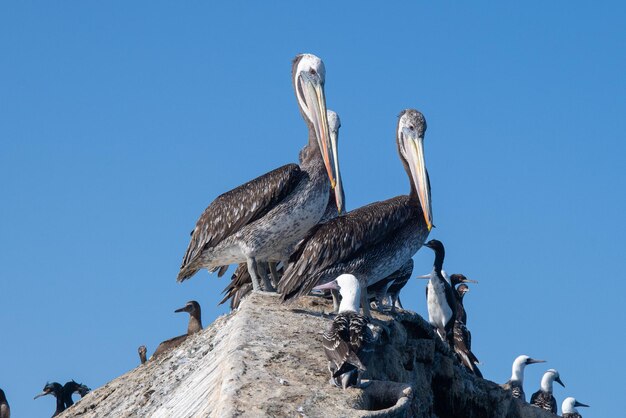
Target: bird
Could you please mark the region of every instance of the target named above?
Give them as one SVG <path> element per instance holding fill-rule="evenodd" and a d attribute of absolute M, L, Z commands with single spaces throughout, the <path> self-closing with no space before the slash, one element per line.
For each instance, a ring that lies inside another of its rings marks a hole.
<path fill-rule="evenodd" d="M 423 142 L 426 129 L 426 121 L 422 113 L 412 109 L 401 111 L 396 132 L 396 139 L 399 155 L 410 181 L 410 193 L 379 202 L 375 202 L 318 225 L 310 230 L 289 259 L 289 264 L 279 284 L 280 299 L 287 301 L 308 294 L 315 286 L 329 282 L 340 274 L 348 273 L 357 276 L 363 289 L 397 271 L 423 244 L 432 228 L 432 217 L 429 181 L 425 165 Z M 361 295 L 361 305 L 366 316 L 371 316 L 365 290 Z"/>
<path fill-rule="evenodd" d="M 368 318 L 359 313 L 359 305 L 361 298 L 361 284 L 353 274 L 342 274 L 332 281 L 314 288 L 318 290 L 333 289 L 339 290 L 341 297 L 340 307 L 330 327 L 323 335 L 323 346 L 328 362 L 328 367 L 331 374 L 330 384 L 344 388 L 358 386 L 360 382 L 360 375 L 367 370 L 367 365 L 374 351 L 373 344 L 374 340 L 372 332 L 368 326 L 369 322 Z"/>
<path fill-rule="evenodd" d="M 63 398 L 64 404 L 66 409 L 75 403 L 72 398 L 72 394 L 76 393 L 80 395 L 81 398 L 85 396 L 91 389 L 84 384 L 80 384 L 72 380 L 65 383 L 63 387 Z"/>
<path fill-rule="evenodd" d="M 286 260 L 296 243 L 302 239 L 309 229 L 319 222 L 326 208 L 329 190 L 336 187 L 341 180 L 337 175 L 338 160 L 333 151 L 337 148 L 331 142 L 327 120 L 324 86 L 325 80 L 325 68 L 321 59 L 311 54 L 300 54 L 292 62 L 293 85 L 301 113 L 309 128 L 309 142 L 300 153 L 301 164 L 288 164 L 274 170 L 217 197 L 204 211 L 197 222 L 181 265 L 177 280 L 181 282 L 188 279 L 202 268 L 214 271 L 230 264 L 246 262 L 254 290 L 261 290 L 260 277 L 266 290 L 271 290 L 272 286 L 265 272 L 259 268 L 258 263 Z"/>
<path fill-rule="evenodd" d="M 582 418 L 577 409 L 577 407 L 588 407 L 590 406 L 579 402 L 573 397 L 568 397 L 563 401 L 562 406 L 562 418 Z"/>
<path fill-rule="evenodd" d="M 414 264 L 412 258 L 410 258 L 399 269 L 383 279 L 367 287 L 368 298 L 369 300 L 373 299 L 379 310 L 382 310 L 385 300 L 388 300 L 388 304 L 391 313 L 394 313 L 397 307 L 402 309 L 401 304 L 399 301 L 399 293 L 408 281 L 412 273 Z"/>
<path fill-rule="evenodd" d="M 141 345 L 138 349 L 138 353 L 140 358 L 141 364 L 144 364 L 147 360 L 147 356 L 146 358 L 147 353 L 147 349 L 145 345 Z"/>
<path fill-rule="evenodd" d="M 542 363 L 546 361 L 533 359 L 526 355 L 519 355 L 514 361 L 512 367 L 512 374 L 510 380 L 501 385 L 505 390 L 509 390 L 512 392 L 512 396 L 526 402 L 525 394 L 523 389 L 524 371 L 525 367 L 530 364 Z"/>
<path fill-rule="evenodd" d="M 10 407 L 7 400 L 5 393 L 1 388 L 0 391 L 0 418 L 10 418 Z"/>
<path fill-rule="evenodd" d="M 174 311 L 175 313 L 186 312 L 190 315 L 186 334 L 175 337 L 162 342 L 157 347 L 150 359 L 154 359 L 163 353 L 171 349 L 180 345 L 188 336 L 203 330 L 201 319 L 201 309 L 199 303 L 193 300 L 188 302 L 187 302 L 185 306 Z"/>
<path fill-rule="evenodd" d="M 553 382 L 556 382 L 565 387 L 560 378 L 558 371 L 554 369 L 548 369 L 542 377 L 540 390 L 532 394 L 530 404 L 541 408 L 556 414 L 557 412 L 557 402 L 553 395 Z"/>
<path fill-rule="evenodd" d="M 454 337 L 454 350 L 465 368 L 477 376 L 483 378 L 482 374 L 477 366 L 479 362 L 477 358 L 471 350 L 471 334 L 466 325 L 466 316 L 463 301 L 464 295 L 469 291 L 469 287 L 465 283 L 461 283 L 456 289 L 457 299 L 457 311 L 453 329 Z M 451 278 L 455 276 L 457 275 L 452 275 Z"/>
<path fill-rule="evenodd" d="M 454 350 L 454 332 L 453 332 L 457 309 L 457 300 L 453 288 L 445 279 L 442 272 L 444 257 L 445 259 L 445 249 L 441 241 L 434 239 L 423 245 L 435 251 L 435 258 L 433 270 L 429 275 L 429 279 L 427 295 L 427 304 L 429 321 L 443 341 L 447 341 L 451 350 Z"/>
<path fill-rule="evenodd" d="M 230 306 L 231 310 L 237 309 L 242 299 L 253 289 L 251 276 L 247 270 L 247 263 L 240 263 L 231 277 L 231 281 L 223 291 L 225 295 L 219 304 L 223 304 L 230 299 Z M 329 199 L 324 213 L 319 222 L 325 222 L 345 213 L 345 197 L 342 183 L 338 182 L 333 193 L 329 193 Z M 327 117 L 331 144 L 338 146 L 339 134 L 339 129 L 341 125 L 340 119 L 336 112 L 327 109 Z M 281 274 L 281 270 L 273 261 L 268 264 L 275 285 L 279 282 Z M 338 306 L 337 301 L 333 302 Z M 341 208 L 338 213 L 338 207 Z M 284 273 L 284 265 L 282 271 Z"/>
<path fill-rule="evenodd" d="M 56 416 L 65 410 L 64 395 L 63 386 L 57 382 L 52 382 L 45 385 L 42 392 L 34 397 L 34 399 L 47 395 L 53 395 L 56 399 L 56 409 L 52 417 Z"/>

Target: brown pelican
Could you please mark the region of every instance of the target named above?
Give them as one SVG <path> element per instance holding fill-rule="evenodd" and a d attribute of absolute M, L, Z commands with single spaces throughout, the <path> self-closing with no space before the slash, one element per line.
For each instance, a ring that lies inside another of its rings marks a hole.
<path fill-rule="evenodd" d="M 525 367 L 530 364 L 541 363 L 545 362 L 545 360 L 539 360 L 533 359 L 526 355 L 519 355 L 514 361 L 512 367 L 512 375 L 509 381 L 501 385 L 505 389 L 511 391 L 514 398 L 518 398 L 525 402 L 526 402 L 525 394 L 523 389 L 524 371 Z"/>
<path fill-rule="evenodd" d="M 361 298 L 361 289 L 359 281 L 352 274 L 343 274 L 331 282 L 318 286 L 314 290 L 333 289 L 339 290 L 342 298 L 338 313 L 335 317 L 329 330 L 323 334 L 323 346 L 329 363 L 328 367 L 331 374 L 330 383 L 344 389 L 351 386 L 360 386 L 360 373 L 367 370 L 367 364 L 374 351 L 372 333 L 368 326 L 369 320 L 359 313 L 359 305 Z"/>
<path fill-rule="evenodd" d="M 5 394 L 3 390 L 1 388 L 0 391 L 0 418 L 10 418 L 10 408 Z"/>
<path fill-rule="evenodd" d="M 174 313 L 186 312 L 190 315 L 186 334 L 175 337 L 162 342 L 157 347 L 151 358 L 152 359 L 169 350 L 179 345 L 190 335 L 198 332 L 202 330 L 201 315 L 201 309 L 199 303 L 195 301 L 188 301 L 184 307 L 175 310 Z"/>
<path fill-rule="evenodd" d="M 565 388 L 565 386 L 561 380 L 558 371 L 554 369 L 549 369 L 544 374 L 541 381 L 541 385 L 539 390 L 532 394 L 530 404 L 541 408 L 555 414 L 557 413 L 557 402 L 553 395 L 553 382 L 556 382 Z"/>
<path fill-rule="evenodd" d="M 562 418 L 583 418 L 579 413 L 576 408 L 579 407 L 588 407 L 590 406 L 579 402 L 573 397 L 568 397 L 563 401 L 562 406 Z"/>
<path fill-rule="evenodd" d="M 141 364 L 144 364 L 147 360 L 147 349 L 145 345 L 141 345 L 138 349 L 138 353 L 140 358 Z"/>
<path fill-rule="evenodd" d="M 426 129 L 426 120 L 420 112 L 411 109 L 403 111 L 400 115 L 396 133 L 399 156 L 410 180 L 410 193 L 365 206 L 317 226 L 310 231 L 291 257 L 289 265 L 278 286 L 284 301 L 307 294 L 317 285 L 329 282 L 340 274 L 349 273 L 358 277 L 363 289 L 397 271 L 423 244 L 432 227 L 432 220 L 429 182 L 424 160 L 423 142 Z M 365 314 L 370 315 L 366 291 L 361 294 L 361 304 Z"/>
<path fill-rule="evenodd" d="M 280 261 L 286 259 L 294 246 L 321 219 L 327 204 L 329 190 L 339 183 L 336 146 L 331 143 L 327 119 L 324 89 L 325 69 L 322 60 L 310 53 L 296 56 L 292 66 L 293 84 L 300 111 L 309 128 L 309 142 L 300 153 L 301 165 L 289 164 L 269 172 L 218 197 L 209 205 L 199 219 L 191 235 L 191 239 L 183 260 L 177 280 L 183 281 L 191 277 L 201 268 L 214 270 L 233 263 L 246 263 L 251 276 L 254 290 L 260 289 L 259 275 L 266 289 L 272 288 L 265 272 L 257 266 L 258 262 Z"/>
<path fill-rule="evenodd" d="M 52 417 L 56 416 L 65 410 L 64 395 L 63 386 L 56 382 L 46 383 L 43 389 L 43 392 L 35 396 L 34 399 L 47 395 L 53 395 L 56 399 L 56 409 Z"/>
<path fill-rule="evenodd" d="M 241 301 L 252 289 L 252 282 L 250 274 L 248 273 L 246 263 L 240 263 L 231 278 L 231 281 L 223 291 L 226 296 L 218 303 L 222 304 L 231 299 L 230 306 L 231 310 L 237 309 Z M 340 215 L 345 213 L 345 196 L 341 182 L 337 182 L 334 193 L 329 193 L 329 199 L 324 214 L 319 222 L 325 222 L 338 216 L 338 208 L 341 208 L 339 214 Z M 340 122 L 339 116 L 333 110 L 327 110 L 327 116 L 330 136 L 335 152 L 338 145 Z M 270 262 L 268 267 L 272 273 L 272 279 L 276 285 L 279 281 L 279 270 L 274 262 Z M 338 305 L 335 297 L 334 302 L 338 309 Z M 337 173 L 339 173 L 338 165 L 337 167 Z M 285 260 L 282 267 L 286 264 Z M 342 178 L 339 174 L 338 178 Z"/>

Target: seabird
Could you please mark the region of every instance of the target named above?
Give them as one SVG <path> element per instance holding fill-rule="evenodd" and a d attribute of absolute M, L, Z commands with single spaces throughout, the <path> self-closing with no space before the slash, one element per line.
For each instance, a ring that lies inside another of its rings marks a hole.
<path fill-rule="evenodd" d="M 443 262 L 445 257 L 445 249 L 442 243 L 437 240 L 430 240 L 425 246 L 431 249 L 435 252 L 435 258 L 433 270 L 429 275 L 429 280 L 427 294 L 427 303 L 429 319 L 430 324 L 434 327 L 441 339 L 448 342 L 450 349 L 454 349 L 454 335 L 453 330 L 456 317 L 457 301 L 453 288 L 445 279 L 442 273 Z"/>
<path fill-rule="evenodd" d="M 341 297 L 341 301 L 338 313 L 335 317 L 328 331 L 323 334 L 323 345 L 329 363 L 328 365 L 331 375 L 330 383 L 345 390 L 347 387 L 360 385 L 360 374 L 367 370 L 367 365 L 374 351 L 372 332 L 368 326 L 369 320 L 359 313 L 359 305 L 361 298 L 361 286 L 356 277 L 350 274 L 342 274 L 331 282 L 318 286 L 314 290 L 333 289 L 339 290 Z"/>
<path fill-rule="evenodd" d="M 0 418 L 10 418 L 10 407 L 7 400 L 6 396 L 3 390 L 1 388 L 0 390 Z"/>
<path fill-rule="evenodd" d="M 56 409 L 52 417 L 56 416 L 65 410 L 63 386 L 56 382 L 46 383 L 43 389 L 43 392 L 35 396 L 34 399 L 36 399 L 42 396 L 49 395 L 53 395 L 56 399 Z"/>
<path fill-rule="evenodd" d="M 573 397 L 568 397 L 563 401 L 562 406 L 562 418 L 583 418 L 579 413 L 576 408 L 579 407 L 588 407 L 590 406 L 579 402 Z"/>
<path fill-rule="evenodd" d="M 514 398 L 518 398 L 525 402 L 526 402 L 525 394 L 523 389 L 524 371 L 525 367 L 530 364 L 542 363 L 546 361 L 533 359 L 526 355 L 519 355 L 514 361 L 512 367 L 512 374 L 510 380 L 501 386 L 506 390 L 510 390 Z"/>
<path fill-rule="evenodd" d="M 400 158 L 410 180 L 410 193 L 362 207 L 317 226 L 310 231 L 290 258 L 290 263 L 278 287 L 284 301 L 308 294 L 317 285 L 329 282 L 340 274 L 349 273 L 359 278 L 363 290 L 396 271 L 414 255 L 426 239 L 432 227 L 432 217 L 429 181 L 425 165 L 423 144 L 426 127 L 425 118 L 420 112 L 410 109 L 400 113 L 396 134 L 397 145 Z M 365 315 L 370 316 L 366 290 L 361 295 L 361 303 Z"/>
<path fill-rule="evenodd" d="M 477 366 L 479 362 L 477 358 L 471 350 L 471 334 L 466 325 L 466 317 L 463 302 L 464 295 L 469 291 L 469 287 L 466 284 L 462 283 L 456 288 L 457 300 L 457 312 L 454 324 L 454 350 L 464 367 L 477 376 L 482 378 L 483 376 Z"/>
<path fill-rule="evenodd" d="M 289 164 L 274 170 L 217 197 L 205 210 L 198 220 L 194 229 L 177 278 L 181 282 L 191 277 L 200 269 L 216 270 L 233 263 L 247 263 L 254 290 L 260 290 L 259 275 L 266 290 L 273 289 L 266 274 L 257 266 L 259 262 L 285 261 L 294 246 L 303 238 L 307 231 L 319 222 L 326 208 L 329 190 L 341 182 L 338 172 L 338 157 L 334 152 L 337 148 L 331 141 L 327 120 L 325 96 L 324 92 L 325 68 L 321 59 L 311 54 L 302 54 L 295 58 L 292 66 L 293 84 L 301 114 L 309 128 L 309 142 L 300 153 L 302 164 Z M 342 209 L 338 196 L 338 211 Z"/>
<path fill-rule="evenodd" d="M 190 315 L 188 324 L 187 333 L 161 342 L 151 357 L 152 360 L 161 354 L 179 345 L 190 335 L 198 332 L 202 330 L 201 315 L 201 309 L 198 301 L 188 301 L 185 306 L 174 311 L 175 313 L 186 312 Z"/>
<path fill-rule="evenodd" d="M 145 345 L 141 345 L 138 349 L 138 353 L 140 358 L 141 364 L 144 364 L 147 360 L 147 349 Z"/>
<path fill-rule="evenodd" d="M 252 289 L 252 280 L 250 275 L 247 270 L 247 263 L 240 263 L 232 276 L 231 281 L 223 291 L 225 296 L 218 304 L 222 304 L 230 299 L 230 306 L 231 310 L 237 309 L 241 301 Z M 325 222 L 345 213 L 345 197 L 342 183 L 339 181 L 335 187 L 335 193 L 329 192 L 329 199 L 324 214 L 319 222 Z M 327 116 L 330 136 L 333 146 L 338 146 L 339 136 L 339 130 L 341 123 L 338 115 L 333 110 L 327 109 Z M 284 265 L 282 271 L 277 267 L 275 262 L 267 263 L 275 286 L 277 285 L 284 270 Z M 338 303 L 334 295 L 335 312 L 338 307 Z M 337 207 L 341 208 L 339 214 Z M 338 154 L 337 149 L 334 153 Z M 337 165 L 337 173 L 339 170 Z"/>
<path fill-rule="evenodd" d="M 402 308 L 399 298 L 399 293 L 408 281 L 412 273 L 414 263 L 411 257 L 408 261 L 401 266 L 401 268 L 383 279 L 371 285 L 367 288 L 368 298 L 374 300 L 379 310 L 383 309 L 384 302 L 388 299 L 388 305 L 390 308 L 391 313 L 394 313 L 396 308 Z"/>
<path fill-rule="evenodd" d="M 557 402 L 553 395 L 553 382 L 556 382 L 565 387 L 560 378 L 558 371 L 554 369 L 548 369 L 542 377 L 540 390 L 532 394 L 530 404 L 541 408 L 556 414 L 557 412 Z"/>
<path fill-rule="evenodd" d="M 66 383 L 63 387 L 63 401 L 66 409 L 70 407 L 70 406 L 74 404 L 72 397 L 73 394 L 76 393 L 82 398 L 92 389 L 83 384 L 78 383 L 72 380 Z"/>

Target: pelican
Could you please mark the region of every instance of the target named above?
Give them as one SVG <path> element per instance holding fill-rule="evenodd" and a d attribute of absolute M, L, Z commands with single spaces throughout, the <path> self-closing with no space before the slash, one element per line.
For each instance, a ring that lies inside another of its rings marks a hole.
<path fill-rule="evenodd" d="M 246 263 L 250 273 L 254 290 L 261 290 L 260 277 L 266 290 L 273 289 L 264 268 L 259 268 L 258 263 L 285 260 L 294 246 L 321 218 L 326 208 L 330 188 L 339 189 L 337 146 L 330 141 L 324 89 L 325 77 L 325 68 L 321 59 L 311 54 L 302 54 L 295 58 L 292 65 L 293 84 L 299 108 L 309 128 L 308 144 L 300 151 L 301 163 L 285 165 L 217 197 L 205 210 L 198 220 L 194 229 L 177 278 L 181 282 L 191 277 L 200 269 L 216 270 L 233 263 Z M 341 211 L 341 202 L 337 199 L 338 211 Z"/>
<path fill-rule="evenodd" d="M 410 180 L 410 193 L 367 205 L 317 226 L 310 231 L 291 257 L 289 265 L 279 284 L 279 290 L 284 301 L 307 294 L 317 285 L 328 283 L 341 274 L 348 273 L 356 276 L 364 289 L 396 271 L 415 254 L 425 241 L 432 227 L 432 219 L 429 181 L 425 165 L 423 144 L 426 125 L 425 117 L 417 110 L 409 109 L 400 114 L 396 132 L 397 145 L 400 158 Z M 366 290 L 361 295 L 361 305 L 365 315 L 370 316 Z"/>

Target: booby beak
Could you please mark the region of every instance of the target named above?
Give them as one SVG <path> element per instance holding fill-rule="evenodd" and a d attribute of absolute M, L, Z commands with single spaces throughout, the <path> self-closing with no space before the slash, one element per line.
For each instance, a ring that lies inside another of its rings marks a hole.
<path fill-rule="evenodd" d="M 431 231 L 433 226 L 432 221 L 432 214 L 430 196 L 430 188 L 425 163 L 423 143 L 424 140 L 423 135 L 419 137 L 415 130 L 411 130 L 404 128 L 402 132 L 409 167 L 414 185 L 416 189 L 428 231 Z"/>
<path fill-rule="evenodd" d="M 50 392 L 45 392 L 45 391 L 35 396 L 33 399 L 36 399 L 43 396 L 50 394 Z"/>
<path fill-rule="evenodd" d="M 530 364 L 543 363 L 547 361 L 543 360 L 540 360 L 529 358 L 526 364 Z"/>
<path fill-rule="evenodd" d="M 313 74 L 306 72 L 300 73 L 300 81 L 304 98 L 309 111 L 309 115 L 311 119 L 318 143 L 332 188 L 335 188 L 337 183 L 335 169 L 339 164 L 335 162 L 336 157 L 333 153 L 333 149 L 330 138 L 327 117 L 327 111 L 323 84 L 318 74 Z"/>
<path fill-rule="evenodd" d="M 188 312 L 186 305 L 185 307 L 180 308 L 175 310 L 174 312 L 177 313 L 184 312 Z"/>
<path fill-rule="evenodd" d="M 588 405 L 584 404 L 577 401 L 575 401 L 574 407 L 591 407 Z"/>
<path fill-rule="evenodd" d="M 558 378 L 555 378 L 555 381 L 561 385 L 563 387 L 565 387 L 564 383 L 561 381 L 560 377 L 556 377 Z"/>
<path fill-rule="evenodd" d="M 333 290 L 331 289 L 339 290 L 340 288 L 337 282 L 337 280 L 334 280 L 332 281 L 315 287 L 311 290 Z"/>

